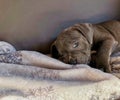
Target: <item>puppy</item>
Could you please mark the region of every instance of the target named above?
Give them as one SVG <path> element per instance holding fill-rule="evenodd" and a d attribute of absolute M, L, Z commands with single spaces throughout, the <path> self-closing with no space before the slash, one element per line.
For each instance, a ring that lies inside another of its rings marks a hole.
<path fill-rule="evenodd" d="M 110 61 L 110 55 L 119 51 L 120 51 L 120 21 L 116 21 L 116 20 L 114 21 L 110 21 L 97 24 L 85 23 L 76 24 L 66 29 L 62 32 L 60 34 L 57 38 L 55 42 L 52 44 L 51 49 L 51 53 L 53 57 L 62 61 L 66 63 L 73 64 L 90 64 L 92 51 L 96 51 L 95 57 L 94 61 L 93 61 L 97 69 L 102 67 L 107 72 L 111 72 Z"/>

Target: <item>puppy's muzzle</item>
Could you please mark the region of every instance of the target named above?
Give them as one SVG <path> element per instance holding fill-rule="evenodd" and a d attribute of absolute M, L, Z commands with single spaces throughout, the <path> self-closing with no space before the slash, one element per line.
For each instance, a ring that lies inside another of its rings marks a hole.
<path fill-rule="evenodd" d="M 77 64 L 77 60 L 70 59 L 68 63 L 69 64 L 76 65 Z"/>

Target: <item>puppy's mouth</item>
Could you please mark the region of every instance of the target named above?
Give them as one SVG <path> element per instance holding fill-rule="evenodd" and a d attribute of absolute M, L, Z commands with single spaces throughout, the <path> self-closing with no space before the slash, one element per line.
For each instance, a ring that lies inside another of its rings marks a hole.
<path fill-rule="evenodd" d="M 74 61 L 70 61 L 67 63 L 73 65 L 80 64 L 89 64 L 89 61 L 82 61 L 72 60 Z"/>
<path fill-rule="evenodd" d="M 68 61 L 68 65 L 69 64 L 75 65 L 78 64 L 77 59 L 73 60 L 74 59 L 70 59 L 70 61 Z"/>
<path fill-rule="evenodd" d="M 90 62 L 90 58 L 86 57 L 82 57 L 78 59 L 77 58 L 75 59 L 68 59 L 70 60 L 63 58 L 65 59 L 61 59 L 61 57 L 59 60 L 65 63 L 73 65 L 80 64 L 89 64 Z"/>

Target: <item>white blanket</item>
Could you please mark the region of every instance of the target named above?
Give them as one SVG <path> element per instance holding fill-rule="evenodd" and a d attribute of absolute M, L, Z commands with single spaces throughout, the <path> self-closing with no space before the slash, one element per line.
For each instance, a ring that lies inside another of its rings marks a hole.
<path fill-rule="evenodd" d="M 111 74 L 105 73 L 97 69 L 92 68 L 86 65 L 71 65 L 65 64 L 59 61 L 47 56 L 37 52 L 31 51 L 15 51 L 14 47 L 11 46 L 5 43 L 4 45 L 0 45 L 0 75 L 0 100 L 113 100 L 120 99 L 120 80 L 116 77 Z M 113 73 L 119 76 L 119 73 Z M 3 44 L 3 42 L 0 43 Z"/>

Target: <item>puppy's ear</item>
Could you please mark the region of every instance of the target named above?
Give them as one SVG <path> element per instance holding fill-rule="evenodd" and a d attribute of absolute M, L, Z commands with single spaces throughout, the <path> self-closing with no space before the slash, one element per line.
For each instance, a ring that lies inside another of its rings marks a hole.
<path fill-rule="evenodd" d="M 59 54 L 57 49 L 56 46 L 56 41 L 54 41 L 51 46 L 50 48 L 50 52 L 53 58 L 54 58 L 58 59 L 59 58 Z"/>
<path fill-rule="evenodd" d="M 82 23 L 80 24 L 75 24 L 74 27 L 75 29 L 81 32 L 83 36 L 87 39 L 90 44 L 94 43 L 93 42 L 93 28 L 92 24 L 88 23 Z"/>

